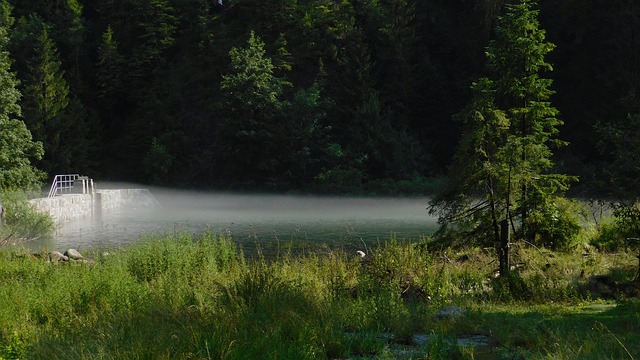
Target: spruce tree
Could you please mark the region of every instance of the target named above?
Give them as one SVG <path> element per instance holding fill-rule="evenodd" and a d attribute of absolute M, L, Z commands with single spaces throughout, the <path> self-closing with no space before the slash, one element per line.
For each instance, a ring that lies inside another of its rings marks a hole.
<path fill-rule="evenodd" d="M 101 112 L 106 113 L 103 120 L 104 125 L 109 129 L 111 124 L 115 118 L 121 117 L 121 111 L 124 106 L 123 101 L 124 96 L 123 81 L 123 69 L 124 61 L 119 52 L 118 45 L 114 38 L 112 27 L 109 25 L 102 35 L 101 43 L 98 47 L 98 60 L 96 66 L 96 88 L 98 101 Z"/>
<path fill-rule="evenodd" d="M 545 31 L 539 27 L 538 11 L 533 9 L 536 3 L 530 0 L 522 0 L 516 4 L 506 6 L 506 14 L 499 18 L 495 37 L 486 48 L 491 76 L 479 79 L 472 87 L 473 98 L 467 108 L 457 116 L 465 122 L 465 131 L 450 172 L 451 182 L 449 188 L 432 202 L 432 211 L 441 215 L 442 231 L 451 230 L 459 235 L 461 229 L 468 235 L 490 237 L 498 248 L 501 273 L 508 272 L 510 233 L 528 241 L 533 241 L 540 230 L 541 219 L 551 215 L 556 195 L 569 188 L 572 177 L 551 172 L 553 166 L 551 146 L 562 144 L 557 138 L 558 128 L 562 123 L 557 117 L 558 113 L 549 100 L 553 92 L 550 88 L 552 81 L 541 75 L 553 69 L 544 57 L 555 47 L 545 39 Z"/>
<path fill-rule="evenodd" d="M 284 127 L 277 123 L 280 111 L 284 105 L 281 98 L 285 81 L 274 75 L 275 67 L 270 58 L 266 56 L 265 43 L 251 31 L 246 47 L 240 48 L 234 47 L 229 53 L 231 60 L 230 71 L 224 75 L 221 84 L 226 107 L 220 110 L 223 117 L 220 122 L 220 142 L 226 145 L 225 168 L 227 172 L 241 182 L 252 184 L 260 183 L 259 179 L 276 176 L 279 160 L 285 154 L 279 151 L 279 143 L 282 139 L 277 138 L 277 132 Z"/>
<path fill-rule="evenodd" d="M 229 53 L 231 60 L 229 72 L 223 75 L 221 86 L 224 106 L 219 109 L 218 136 L 217 149 L 224 154 L 223 171 L 236 184 L 282 189 L 293 186 L 298 187 L 304 186 L 304 180 L 311 181 L 315 174 L 310 173 L 313 162 L 310 157 L 318 155 L 316 150 L 324 145 L 319 129 L 320 123 L 324 116 L 321 105 L 320 87 L 316 85 L 297 91 L 290 100 L 284 97 L 284 89 L 291 84 L 285 79 L 274 74 L 276 67 L 266 53 L 264 42 L 252 31 L 245 47 L 232 49 Z"/>
<path fill-rule="evenodd" d="M 45 154 L 40 164 L 45 171 L 52 173 L 58 173 L 72 171 L 72 151 L 68 140 L 83 140 L 83 136 L 79 136 L 75 139 L 70 136 L 76 129 L 66 116 L 66 111 L 69 104 L 70 90 L 64 76 L 56 45 L 50 37 L 48 27 L 39 16 L 33 16 L 25 23 L 21 24 L 26 35 L 24 45 L 32 45 L 32 52 L 26 62 L 25 72 L 22 76 L 22 91 L 23 95 L 22 108 L 25 115 L 25 122 L 33 134 L 35 139 L 43 142 Z"/>

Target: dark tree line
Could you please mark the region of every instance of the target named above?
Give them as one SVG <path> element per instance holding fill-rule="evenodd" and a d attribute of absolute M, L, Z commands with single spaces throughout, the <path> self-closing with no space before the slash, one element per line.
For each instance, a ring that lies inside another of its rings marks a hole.
<path fill-rule="evenodd" d="M 284 190 L 355 190 L 366 184 L 403 181 L 445 173 L 462 134 L 461 124 L 453 120 L 474 96 L 470 85 L 487 71 L 486 47 L 495 36 L 495 25 L 510 0 L 273 0 L 225 0 L 223 5 L 211 0 L 4 0 L 12 8 L 6 47 L 17 80 L 23 119 L 35 140 L 42 143 L 44 155 L 33 163 L 50 175 L 77 171 L 101 179 L 128 180 L 172 186 L 242 188 Z M 613 135 L 616 129 L 630 129 L 628 117 L 640 113 L 636 84 L 640 84 L 640 6 L 633 0 L 540 0 L 540 24 L 547 30 L 547 39 L 557 47 L 547 57 L 553 72 L 553 102 L 562 120 L 559 137 L 571 144 L 555 152 L 555 164 L 565 173 L 579 175 L 583 184 L 606 184 L 622 167 Z"/>

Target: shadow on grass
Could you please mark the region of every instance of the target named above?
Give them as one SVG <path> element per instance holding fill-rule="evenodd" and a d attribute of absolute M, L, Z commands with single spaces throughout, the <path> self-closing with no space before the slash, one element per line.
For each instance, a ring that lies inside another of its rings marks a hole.
<path fill-rule="evenodd" d="M 544 305 L 529 307 L 524 305 L 484 308 L 479 307 L 471 311 L 461 323 L 453 325 L 447 331 L 455 333 L 475 333 L 488 335 L 496 343 L 495 352 L 502 353 L 508 357 L 535 359 L 549 358 L 560 359 L 636 359 L 640 353 L 640 302 L 636 301 L 618 304 L 612 303 L 599 303 L 581 306 Z"/>

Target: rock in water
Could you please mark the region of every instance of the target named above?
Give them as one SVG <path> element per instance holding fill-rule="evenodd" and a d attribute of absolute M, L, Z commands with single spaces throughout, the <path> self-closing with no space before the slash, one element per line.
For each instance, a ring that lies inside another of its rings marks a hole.
<path fill-rule="evenodd" d="M 79 260 L 83 259 L 83 256 L 75 249 L 69 249 L 63 254 L 71 259 L 75 260 Z"/>

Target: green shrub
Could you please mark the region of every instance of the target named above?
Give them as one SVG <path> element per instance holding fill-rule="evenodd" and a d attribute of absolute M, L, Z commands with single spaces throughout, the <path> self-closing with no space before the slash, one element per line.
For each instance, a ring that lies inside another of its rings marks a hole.
<path fill-rule="evenodd" d="M 6 359 L 15 360 L 26 359 L 27 352 L 26 351 L 26 345 L 17 332 L 13 332 L 11 336 L 8 343 L 1 349 L 0 354 L 0 360 Z"/>
<path fill-rule="evenodd" d="M 361 291 L 370 292 L 381 287 L 384 288 L 395 289 L 396 293 L 413 294 L 420 291 L 421 282 L 432 260 L 425 247 L 417 246 L 413 244 L 399 244 L 393 236 L 389 242 L 375 249 L 366 259 L 366 264 L 362 273 L 363 277 L 359 278 Z"/>
<path fill-rule="evenodd" d="M 529 300 L 532 296 L 531 292 L 525 282 L 517 272 L 512 271 L 493 279 L 492 284 L 494 297 L 498 300 L 508 302 L 512 301 Z"/>
<path fill-rule="evenodd" d="M 577 201 L 560 197 L 556 197 L 553 202 L 542 211 L 532 213 L 528 220 L 529 226 L 536 231 L 536 241 L 539 245 L 556 250 L 566 251 L 575 248 L 578 244 L 578 235 L 581 229 L 580 222 L 580 215 L 582 212 L 581 204 Z"/>
<path fill-rule="evenodd" d="M 207 271 L 215 272 L 222 271 L 237 265 L 243 265 L 242 254 L 238 252 L 232 241 L 225 237 L 210 233 L 206 233 L 195 237 L 189 234 L 165 235 L 161 236 L 153 235 L 144 235 L 139 242 L 129 247 L 126 256 L 127 269 L 134 278 L 141 282 L 149 282 L 157 279 L 162 276 L 169 277 L 174 280 L 179 278 L 189 282 L 189 278 L 197 277 Z"/>
<path fill-rule="evenodd" d="M 0 246 L 10 243 L 33 240 L 43 237 L 50 236 L 54 230 L 54 225 L 53 221 L 49 215 L 37 211 L 35 207 L 28 202 L 26 193 L 18 191 L 6 191 L 0 194 L 0 204 L 2 204 L 3 210 L 2 218 L 0 218 Z"/>
<path fill-rule="evenodd" d="M 156 279 L 169 269 L 170 254 L 166 244 L 156 242 L 137 246 L 132 255 L 129 255 L 127 262 L 127 268 L 130 274 L 137 280 L 141 282 L 148 282 Z"/>
<path fill-rule="evenodd" d="M 617 251 L 629 247 L 637 248 L 640 247 L 640 204 L 635 203 L 631 204 L 620 204 L 614 205 L 613 218 L 608 221 L 602 222 L 598 229 L 598 235 L 592 240 L 592 244 L 604 251 Z"/>
<path fill-rule="evenodd" d="M 363 170 L 339 165 L 339 166 L 328 170 L 317 176 L 316 180 L 318 183 L 317 190 L 331 193 L 354 192 L 360 189 L 365 176 Z"/>
<path fill-rule="evenodd" d="M 604 251 L 616 251 L 624 246 L 626 239 L 631 233 L 630 229 L 620 219 L 614 218 L 602 222 L 598 227 L 596 236 L 592 240 L 591 244 Z"/>

